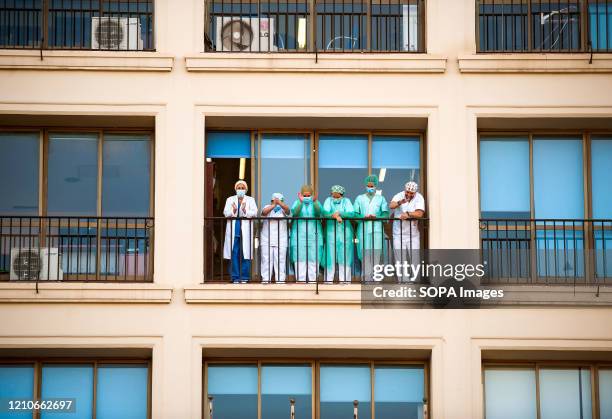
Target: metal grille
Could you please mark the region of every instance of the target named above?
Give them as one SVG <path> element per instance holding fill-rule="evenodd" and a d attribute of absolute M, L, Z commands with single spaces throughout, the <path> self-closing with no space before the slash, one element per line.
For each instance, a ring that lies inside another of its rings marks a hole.
<path fill-rule="evenodd" d="M 424 0 L 291 0 L 275 1 L 212 0 L 207 3 L 207 30 L 205 38 L 205 50 L 210 51 L 244 52 L 424 52 Z"/>
<path fill-rule="evenodd" d="M 612 0 L 476 0 L 477 10 L 477 43 L 479 52 L 608 52 L 612 49 Z"/>
<path fill-rule="evenodd" d="M 26 48 L 133 51 L 154 50 L 154 21 L 153 0 L 0 0 L 0 48 Z"/>

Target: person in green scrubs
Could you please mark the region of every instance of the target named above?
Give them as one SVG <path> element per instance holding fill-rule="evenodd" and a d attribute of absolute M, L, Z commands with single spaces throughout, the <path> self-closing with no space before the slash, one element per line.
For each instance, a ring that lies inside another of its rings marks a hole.
<path fill-rule="evenodd" d="M 320 202 L 313 196 L 314 192 L 310 185 L 304 185 L 298 195 L 298 199 L 293 204 L 291 208 L 291 213 L 294 218 L 291 228 L 291 236 L 290 240 L 291 248 L 291 259 L 294 264 L 295 274 L 297 282 L 305 282 L 308 277 L 308 283 L 315 283 L 322 258 L 324 243 L 324 239 L 320 220 L 304 220 L 304 218 L 314 218 L 321 217 L 322 210 Z"/>
<path fill-rule="evenodd" d="M 345 193 L 345 188 L 340 185 L 335 185 L 331 187 L 331 196 L 326 199 L 323 206 L 323 216 L 331 220 L 326 221 L 325 280 L 326 283 L 333 283 L 335 273 L 336 263 L 338 265 L 339 277 L 339 282 L 349 284 L 352 278 L 351 272 L 351 268 L 353 260 L 354 244 L 354 233 L 351 221 L 345 221 L 344 218 L 350 218 L 354 216 L 354 210 L 350 199 L 344 197 Z"/>
<path fill-rule="evenodd" d="M 357 224 L 358 252 L 358 256 L 362 263 L 362 273 L 364 281 L 371 281 L 374 265 L 380 264 L 383 253 L 385 237 L 383 229 L 384 221 L 373 221 L 376 220 L 388 219 L 389 215 L 389 208 L 386 200 L 382 194 L 376 194 L 376 188 L 378 185 L 378 177 L 375 175 L 370 175 L 365 178 L 364 182 L 366 189 L 366 193 L 359 195 L 356 199 L 354 205 L 355 217 L 365 219 Z"/>

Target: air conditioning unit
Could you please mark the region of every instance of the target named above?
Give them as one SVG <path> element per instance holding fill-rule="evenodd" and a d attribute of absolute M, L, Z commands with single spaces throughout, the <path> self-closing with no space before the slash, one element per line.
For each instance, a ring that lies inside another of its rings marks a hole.
<path fill-rule="evenodd" d="M 418 24 L 419 21 L 418 16 L 418 8 L 416 4 L 412 4 L 408 5 L 402 5 L 402 51 L 418 52 L 418 35 L 419 31 Z"/>
<path fill-rule="evenodd" d="M 273 18 L 254 18 L 235 16 L 216 17 L 216 51 L 243 51 L 248 52 L 273 51 L 277 51 L 275 28 Z"/>
<path fill-rule="evenodd" d="M 60 264 L 60 260 L 58 248 L 34 248 L 22 247 L 20 248 L 12 248 L 10 256 L 10 280 L 63 280 L 63 272 Z"/>
<path fill-rule="evenodd" d="M 92 17 L 91 26 L 91 39 L 92 49 L 97 50 L 143 50 L 143 42 L 141 32 L 141 28 L 139 19 L 135 17 Z"/>

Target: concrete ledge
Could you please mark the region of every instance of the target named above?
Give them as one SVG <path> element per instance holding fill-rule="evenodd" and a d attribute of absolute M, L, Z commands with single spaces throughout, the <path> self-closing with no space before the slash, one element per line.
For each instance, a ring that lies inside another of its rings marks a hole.
<path fill-rule="evenodd" d="M 589 65 L 590 54 L 511 54 L 500 53 L 498 54 L 477 54 L 461 56 L 458 59 L 459 70 L 463 73 L 612 73 L 612 54 L 593 54 L 593 62 Z"/>
<path fill-rule="evenodd" d="M 325 285 L 319 284 L 319 294 L 315 293 L 317 287 L 313 284 L 292 284 L 283 285 L 277 284 L 202 284 L 184 289 L 186 303 L 223 304 L 278 304 L 339 305 L 361 305 L 361 285 Z"/>
<path fill-rule="evenodd" d="M 155 52 L 151 52 L 79 51 L 42 50 L 42 61 L 40 50 L 0 50 L 0 69 L 17 70 L 15 69 L 70 70 L 119 71 L 171 71 L 173 67 L 174 57 Z"/>
<path fill-rule="evenodd" d="M 315 293 L 316 285 L 306 284 L 288 284 L 284 285 L 272 284 L 265 285 L 257 284 L 203 284 L 184 288 L 184 297 L 186 302 L 192 304 L 274 304 L 319 305 L 348 305 L 361 306 L 361 286 L 357 284 L 353 285 L 325 285 L 319 284 L 319 294 Z M 600 287 L 598 291 L 596 286 L 548 286 L 526 285 L 506 285 L 491 288 L 504 290 L 504 297 L 502 301 L 492 300 L 483 300 L 480 307 L 487 308 L 517 306 L 576 306 L 582 307 L 605 306 L 612 307 L 612 287 Z M 399 305 L 390 304 L 388 308 L 428 308 L 421 300 L 402 301 Z"/>
<path fill-rule="evenodd" d="M 309 72 L 336 73 L 445 73 L 447 57 L 436 56 L 425 54 L 408 54 L 396 53 L 392 54 L 380 53 L 320 53 L 317 60 L 314 53 L 233 53 L 212 52 L 186 57 L 185 64 L 188 71 L 197 72 Z"/>
<path fill-rule="evenodd" d="M 172 296 L 172 288 L 149 283 L 72 283 L 52 282 L 45 283 L 39 282 L 38 287 L 39 292 L 36 294 L 36 283 L 14 282 L 0 282 L 0 303 L 170 303 Z"/>

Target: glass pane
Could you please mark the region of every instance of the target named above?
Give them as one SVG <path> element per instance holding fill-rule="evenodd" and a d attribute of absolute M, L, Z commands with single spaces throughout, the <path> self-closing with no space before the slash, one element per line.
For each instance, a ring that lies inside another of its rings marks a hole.
<path fill-rule="evenodd" d="M 264 134 L 261 138 L 261 199 L 259 204 L 261 208 L 261 202 L 269 202 L 272 193 L 279 192 L 285 196 L 285 201 L 289 203 L 293 202 L 302 185 L 310 182 L 310 143 L 309 136 L 305 134 Z"/>
<path fill-rule="evenodd" d="M 96 419 L 113 419 L 117 418 L 128 419 L 147 419 L 148 409 L 148 367 L 145 365 L 116 364 L 118 365 L 106 365 L 98 367 L 97 378 Z"/>
<path fill-rule="evenodd" d="M 339 418 L 352 417 L 353 413 L 353 400 L 359 401 L 359 419 L 370 419 L 371 415 L 371 392 L 370 369 L 369 365 L 321 365 L 320 370 L 320 419 L 335 419 Z"/>
<path fill-rule="evenodd" d="M 480 195 L 481 217 L 486 218 L 530 218 L 530 179 L 529 156 L 529 143 L 527 138 L 510 137 L 506 138 L 483 138 L 480 142 Z M 513 176 L 508 176 L 509 172 Z"/>
<path fill-rule="evenodd" d="M 600 419 L 612 419 L 612 370 L 604 370 L 600 369 L 598 375 L 599 383 Z"/>
<path fill-rule="evenodd" d="M 331 186 L 338 184 L 344 186 L 346 190 L 345 196 L 353 200 L 363 192 L 363 179 L 368 175 L 368 135 L 339 135 L 321 134 L 319 138 L 318 157 L 319 164 L 318 179 L 321 202 L 329 195 Z"/>
<path fill-rule="evenodd" d="M 585 369 L 542 369 L 540 372 L 540 401 L 541 419 L 565 419 L 588 418 L 592 418 L 590 371 Z"/>
<path fill-rule="evenodd" d="M 527 0 L 515 0 L 511 2 L 503 2 L 492 0 L 479 0 L 479 49 L 482 51 L 522 51 L 528 49 L 528 7 Z"/>
<path fill-rule="evenodd" d="M 42 32 L 43 0 L 16 0 L 12 1 L 0 1 L 0 48 L 35 48 L 40 46 Z"/>
<path fill-rule="evenodd" d="M 583 155 L 582 150 L 582 139 L 573 137 L 535 138 L 533 146 L 534 198 L 535 218 L 556 218 L 579 219 L 584 217 Z"/>
<path fill-rule="evenodd" d="M 249 131 L 238 132 L 227 131 L 215 132 L 215 131 L 206 133 L 206 157 L 213 158 L 251 158 L 251 135 Z"/>
<path fill-rule="evenodd" d="M 348 51 L 353 50 L 366 49 L 367 45 L 367 3 L 363 1 L 349 1 L 325 0 L 316 2 L 316 46 L 318 50 L 331 51 Z"/>
<path fill-rule="evenodd" d="M 29 400 L 33 398 L 34 384 L 34 367 L 30 364 L 21 364 L 19 365 L 0 365 L 0 399 L 7 399 L 5 398 L 24 400 Z M 0 419 L 32 419 L 32 412 L 27 412 L 11 413 L 5 412 L 0 412 Z"/>
<path fill-rule="evenodd" d="M 48 215 L 60 215 L 64 216 L 83 215 L 96 215 L 97 203 L 98 151 L 97 134 L 84 134 L 50 134 L 49 138 L 48 155 Z"/>
<path fill-rule="evenodd" d="M 287 419 L 290 414 L 290 399 L 295 399 L 295 414 L 296 418 L 310 419 L 312 415 L 312 370 L 311 365 L 304 364 L 302 365 L 266 365 L 262 366 L 261 375 L 261 388 L 262 418 L 269 419 Z"/>
<path fill-rule="evenodd" d="M 103 145 L 102 216 L 148 216 L 150 212 L 150 201 L 151 147 L 149 135 L 105 135 Z"/>
<path fill-rule="evenodd" d="M 213 397 L 213 416 L 225 419 L 257 419 L 258 414 L 257 409 L 258 402 L 257 398 L 258 388 L 258 371 L 256 365 L 208 365 L 207 374 L 208 395 Z"/>
<path fill-rule="evenodd" d="M 593 51 L 603 51 L 612 49 L 612 4 L 607 0 L 589 0 L 589 17 L 590 39 Z"/>
<path fill-rule="evenodd" d="M 486 419 L 536 419 L 537 415 L 535 370 L 485 369 L 485 415 Z"/>
<path fill-rule="evenodd" d="M 415 366 L 376 366 L 374 374 L 375 415 L 377 419 L 423 419 L 424 380 L 424 371 L 423 367 Z"/>
<path fill-rule="evenodd" d="M 383 192 L 381 193 L 389 199 L 395 194 L 404 190 L 405 183 L 409 181 L 414 181 L 421 184 L 420 161 L 420 144 L 419 137 L 413 136 L 374 136 L 372 144 L 372 173 L 378 175 L 380 181 L 378 188 Z"/>
<path fill-rule="evenodd" d="M 612 179 L 612 137 L 593 137 L 591 141 L 591 159 L 592 181 L 592 208 L 593 218 L 604 219 L 608 219 L 612 218 L 612 182 L 609 181 Z"/>
<path fill-rule="evenodd" d="M 41 413 L 41 419 L 85 419 L 92 418 L 93 394 L 93 366 L 89 365 L 70 365 L 51 364 L 42 366 L 42 380 L 41 395 L 42 399 L 57 398 L 66 399 L 71 398 L 75 399 L 75 412 L 68 413 L 46 412 Z"/>
<path fill-rule="evenodd" d="M 40 141 L 38 132 L 31 133 L 0 133 L 0 179 L 4 180 L 0 184 L 0 213 L 7 215 L 38 215 L 39 171 L 39 149 Z"/>

